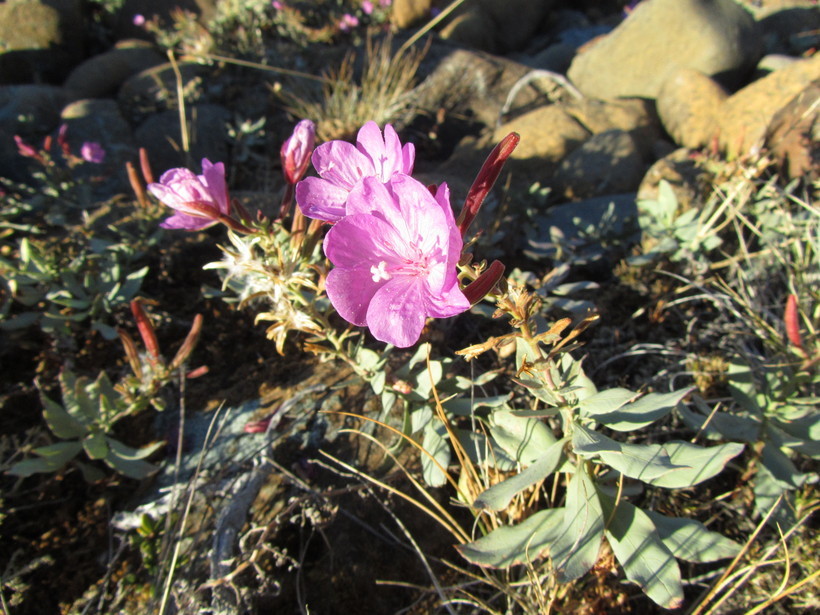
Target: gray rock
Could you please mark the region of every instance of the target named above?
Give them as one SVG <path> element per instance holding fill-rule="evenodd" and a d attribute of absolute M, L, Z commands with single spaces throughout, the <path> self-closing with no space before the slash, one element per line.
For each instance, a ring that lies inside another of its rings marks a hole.
<path fill-rule="evenodd" d="M 766 136 L 766 144 L 784 173 L 790 178 L 803 177 L 810 181 L 817 181 L 820 171 L 820 110 L 817 102 L 820 98 L 820 79 L 816 79 L 805 88 L 776 113 L 769 125 Z"/>
<path fill-rule="evenodd" d="M 179 113 L 175 110 L 169 110 L 151 116 L 135 130 L 136 147 L 143 147 L 147 150 L 151 164 L 157 176 L 168 169 L 183 166 L 198 168 L 201 158 L 207 158 L 213 162 L 226 161 L 229 153 L 226 124 L 231 118 L 230 111 L 218 105 L 203 104 L 187 107 L 187 120 L 189 127 L 190 151 L 187 156 L 182 149 L 182 144 Z"/>
<path fill-rule="evenodd" d="M 776 2 L 769 2 L 759 9 L 756 15 L 761 33 L 766 54 L 786 54 L 799 55 L 818 45 L 820 41 L 820 13 L 814 0 L 780 0 Z"/>
<path fill-rule="evenodd" d="M 151 44 L 141 41 L 129 40 L 118 43 L 114 49 L 89 58 L 74 68 L 63 85 L 69 96 L 75 99 L 100 98 L 115 95 L 124 81 L 135 74 L 165 62 L 165 58 L 158 53 Z"/>
<path fill-rule="evenodd" d="M 61 115 L 62 122 L 67 126 L 67 139 L 73 153 L 79 154 L 83 143 L 88 142 L 98 142 L 105 151 L 105 160 L 99 164 L 87 164 L 79 168 L 81 173 L 98 178 L 102 177 L 106 180 L 97 184 L 98 193 L 107 195 L 124 190 L 129 186 L 125 166 L 126 162 L 137 160 L 137 151 L 130 126 L 122 116 L 116 101 L 108 99 L 88 99 L 74 102 L 64 108 Z"/>
<path fill-rule="evenodd" d="M 445 26 L 441 33 L 441 37 L 481 50 L 491 52 L 499 51 L 506 52 L 523 48 L 538 29 L 547 15 L 553 0 L 475 0 L 462 6 L 456 13 L 456 17 Z"/>
<path fill-rule="evenodd" d="M 710 191 L 712 178 L 709 173 L 705 171 L 697 159 L 693 158 L 691 150 L 687 148 L 679 148 L 656 161 L 649 169 L 644 176 L 637 191 L 637 200 L 657 200 L 659 195 L 659 185 L 662 180 L 669 183 L 677 199 L 682 211 L 701 205 Z"/>
<path fill-rule="evenodd" d="M 574 59 L 568 73 L 571 80 L 586 95 L 598 98 L 636 97 L 655 98 L 669 73 L 681 67 L 693 68 L 718 79 L 729 86 L 737 86 L 755 65 L 760 55 L 760 41 L 755 21 L 750 14 L 733 0 L 652 0 L 638 5 L 631 15 L 609 34 L 592 43 Z"/>
<path fill-rule="evenodd" d="M 117 98 L 124 116 L 133 123 L 139 123 L 153 113 L 177 107 L 177 87 L 175 71 L 170 63 L 167 62 L 142 71 L 125 80 L 119 90 Z M 178 66 L 184 87 L 186 102 L 189 104 L 197 102 L 201 96 L 202 80 L 210 69 L 206 66 L 190 62 L 179 62 Z"/>
<path fill-rule="evenodd" d="M 719 144 L 722 151 L 731 158 L 757 153 L 763 145 L 766 131 L 774 115 L 802 91 L 813 81 L 820 78 L 820 53 L 814 57 L 796 62 L 748 85 L 728 98 L 724 104 L 719 118 Z"/>
<path fill-rule="evenodd" d="M 728 96 L 726 92 L 717 82 L 695 69 L 682 68 L 669 75 L 659 91 L 656 102 L 658 114 L 665 129 L 677 144 L 685 147 L 696 148 L 706 145 L 716 133 L 718 121 L 724 103 Z"/>
<path fill-rule="evenodd" d="M 41 2 L 18 0 L 0 3 L 0 83 L 61 82 L 74 64 L 81 58 L 81 40 L 77 35 L 82 31 L 70 21 L 67 13 Z"/>
<path fill-rule="evenodd" d="M 590 137 L 590 132 L 581 125 L 564 107 L 556 104 L 539 107 L 506 123 L 496 130 L 493 139 L 496 143 L 511 132 L 517 132 L 521 137 L 520 143 L 509 160 L 507 168 L 515 172 L 524 173 L 525 177 L 542 183 L 546 182 L 561 160 Z"/>
<path fill-rule="evenodd" d="M 637 189 L 646 169 L 639 149 L 635 141 L 629 133 L 623 130 L 613 129 L 594 135 L 573 151 L 561 162 L 550 183 L 556 188 L 556 192 L 569 199 L 586 199 L 609 194 L 630 192 Z"/>
<path fill-rule="evenodd" d="M 19 181 L 27 179 L 26 160 L 19 155 L 13 137 L 17 135 L 22 136 L 31 146 L 39 146 L 43 137 L 58 126 L 61 109 L 67 100 L 62 88 L 46 85 L 28 85 L 0 86 L 0 176 Z"/>

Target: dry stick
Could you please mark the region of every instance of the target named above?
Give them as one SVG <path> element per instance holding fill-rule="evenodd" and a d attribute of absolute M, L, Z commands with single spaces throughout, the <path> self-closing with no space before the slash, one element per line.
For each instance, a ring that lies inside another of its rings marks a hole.
<path fill-rule="evenodd" d="M 169 49 L 168 56 L 175 75 L 176 89 L 180 119 L 180 125 L 182 145 L 183 150 L 187 157 L 190 149 L 189 136 L 185 110 L 184 87 L 180 70 L 173 51 Z"/>
<path fill-rule="evenodd" d="M 768 599 L 764 602 L 746 613 L 746 615 L 754 615 L 762 611 L 776 602 L 786 597 L 799 590 L 804 585 L 811 582 L 820 575 L 820 570 L 816 570 L 810 575 L 787 589 Z"/>
<path fill-rule="evenodd" d="M 326 78 L 309 74 L 302 72 L 284 68 L 265 65 L 260 63 L 236 59 L 213 54 L 203 54 L 199 56 L 189 55 L 184 55 L 180 58 L 187 61 L 191 59 L 195 61 L 204 58 L 259 70 L 287 75 L 325 83 L 331 81 Z"/>
<path fill-rule="evenodd" d="M 442 21 L 465 1 L 463 0 L 454 0 L 448 7 L 443 10 L 434 18 L 423 27 L 414 35 L 409 38 L 397 51 L 396 56 L 400 56 L 423 36 Z"/>

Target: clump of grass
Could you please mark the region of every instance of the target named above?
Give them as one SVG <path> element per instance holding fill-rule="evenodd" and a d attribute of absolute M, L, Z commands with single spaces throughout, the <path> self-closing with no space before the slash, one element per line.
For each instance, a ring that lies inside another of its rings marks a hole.
<path fill-rule="evenodd" d="M 340 66 L 326 72 L 321 90 L 308 90 L 301 84 L 296 84 L 291 90 L 284 90 L 279 93 L 287 105 L 287 109 L 294 117 L 314 119 L 316 125 L 317 138 L 322 141 L 352 138 L 363 124 L 372 119 L 380 125 L 391 122 L 397 129 L 406 125 L 415 113 L 415 107 L 410 95 L 424 51 L 415 49 L 393 53 L 390 37 L 377 42 L 368 39 L 365 49 L 364 66 L 360 80 L 356 81 L 354 66 L 356 58 L 354 54 L 348 54 Z"/>

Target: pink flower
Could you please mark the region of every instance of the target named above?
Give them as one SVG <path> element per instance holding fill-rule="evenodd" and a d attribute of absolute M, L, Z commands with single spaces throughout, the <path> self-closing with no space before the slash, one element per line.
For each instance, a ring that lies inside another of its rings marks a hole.
<path fill-rule="evenodd" d="M 39 152 L 31 146 L 26 143 L 20 136 L 16 135 L 15 134 L 14 139 L 19 154 L 25 157 L 33 158 L 37 159 L 41 159 Z"/>
<path fill-rule="evenodd" d="M 105 159 L 106 153 L 103 147 L 97 142 L 84 142 L 81 147 L 80 153 L 82 158 L 86 161 L 98 164 L 102 163 Z"/>
<path fill-rule="evenodd" d="M 132 22 L 134 26 L 138 27 L 142 27 L 146 22 L 146 18 L 141 14 L 135 14 L 133 17 Z"/>
<path fill-rule="evenodd" d="M 171 229 L 200 230 L 211 226 L 230 213 L 230 203 L 225 178 L 224 163 L 211 164 L 207 159 L 202 159 L 202 175 L 198 176 L 186 168 L 176 168 L 165 172 L 160 178 L 159 183 L 148 184 L 148 190 L 165 205 L 175 210 L 176 213 L 161 223 L 161 227 Z"/>
<path fill-rule="evenodd" d="M 387 8 L 387 7 L 391 6 L 391 0 L 379 0 L 379 5 L 383 8 Z"/>
<path fill-rule="evenodd" d="M 347 204 L 347 215 L 332 227 L 325 238 L 324 252 L 335 267 L 327 274 L 326 289 L 330 301 L 341 316 L 355 325 L 368 327 L 376 339 L 401 347 L 409 347 L 418 341 L 427 317 L 443 318 L 453 316 L 469 309 L 470 303 L 459 288 L 456 267 L 463 245 L 449 202 L 449 189 L 443 183 L 433 196 L 425 186 L 411 177 L 398 174 L 385 184 L 376 177 L 367 177 L 351 190 Z"/>
<path fill-rule="evenodd" d="M 305 174 L 314 148 L 315 138 L 315 125 L 311 120 L 305 119 L 297 123 L 292 134 L 282 145 L 280 151 L 283 173 L 287 182 L 295 185 Z"/>
<path fill-rule="evenodd" d="M 374 7 L 373 3 L 369 0 L 363 0 L 362 5 L 362 10 L 365 14 L 369 15 L 373 13 Z"/>
<path fill-rule="evenodd" d="M 359 19 L 351 14 L 345 13 L 342 17 L 339 23 L 339 27 L 342 31 L 346 32 L 355 27 L 359 25 Z"/>
<path fill-rule="evenodd" d="M 312 163 L 320 177 L 309 177 L 296 184 L 296 200 L 305 216 L 333 222 L 345 217 L 348 195 L 365 177 L 375 177 L 384 183 L 389 181 L 397 173 L 412 174 L 415 155 L 414 145 L 408 144 L 402 145 L 393 127 L 389 124 L 385 126 L 383 135 L 376 123 L 370 120 L 358 131 L 356 146 L 340 140 L 327 142 L 317 147 L 312 156 Z"/>
<path fill-rule="evenodd" d="M 281 10 L 284 8 L 284 4 L 281 2 L 277 0 L 273 0 L 272 3 L 272 7 L 276 10 Z"/>

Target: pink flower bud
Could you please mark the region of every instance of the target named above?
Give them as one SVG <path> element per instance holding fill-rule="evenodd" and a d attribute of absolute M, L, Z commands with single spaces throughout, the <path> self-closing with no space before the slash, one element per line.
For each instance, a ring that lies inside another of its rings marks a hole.
<path fill-rule="evenodd" d="M 14 138 L 19 154 L 26 157 L 37 159 L 41 158 L 40 154 L 31 146 L 24 142 L 20 136 L 16 135 L 15 134 Z"/>
<path fill-rule="evenodd" d="M 501 279 L 505 271 L 505 267 L 501 262 L 496 260 L 475 280 L 462 290 L 465 297 L 470 301 L 471 305 L 475 304 L 487 295 L 491 293 Z"/>
<path fill-rule="evenodd" d="M 510 133 L 492 151 L 483 165 L 469 191 L 463 207 L 457 220 L 457 224 L 462 237 L 466 236 L 467 231 L 475 218 L 484 200 L 496 181 L 506 161 L 510 156 L 520 140 L 518 133 Z"/>
<path fill-rule="evenodd" d="M 290 185 L 295 185 L 304 175 L 310 162 L 311 155 L 314 149 L 315 139 L 315 125 L 310 119 L 304 119 L 297 123 L 291 136 L 285 140 L 281 147 L 280 154 L 283 172 L 286 180 Z"/>
<path fill-rule="evenodd" d="M 104 161 L 106 153 L 104 149 L 98 142 L 84 142 L 82 145 L 80 150 L 81 156 L 85 161 L 99 164 Z"/>

